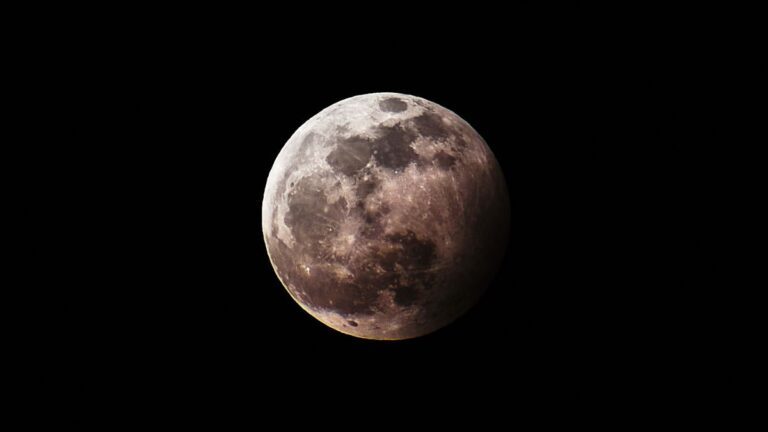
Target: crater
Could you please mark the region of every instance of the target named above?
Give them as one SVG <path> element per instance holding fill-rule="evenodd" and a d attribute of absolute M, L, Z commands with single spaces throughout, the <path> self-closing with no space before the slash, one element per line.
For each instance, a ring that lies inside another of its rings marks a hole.
<path fill-rule="evenodd" d="M 356 321 L 350 320 L 346 322 L 348 323 L 347 324 L 353 327 L 357 327 L 358 325 L 358 323 Z"/>
<path fill-rule="evenodd" d="M 395 113 L 405 111 L 408 107 L 407 103 L 398 98 L 388 98 L 379 102 L 379 107 L 382 111 L 387 112 L 391 112 Z"/>

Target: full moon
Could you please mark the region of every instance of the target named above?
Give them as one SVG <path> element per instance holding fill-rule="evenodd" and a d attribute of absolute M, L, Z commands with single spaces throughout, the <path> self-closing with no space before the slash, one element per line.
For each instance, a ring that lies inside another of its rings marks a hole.
<path fill-rule="evenodd" d="M 400 340 L 426 335 L 454 321 L 475 304 L 491 280 L 503 257 L 508 235 L 510 211 L 506 183 L 492 151 L 478 133 L 455 113 L 423 98 L 395 93 L 379 93 L 356 96 L 333 104 L 307 121 L 291 136 L 278 155 L 269 174 L 262 203 L 262 229 L 271 265 L 288 293 L 308 313 L 331 328 L 356 337 L 380 340 Z"/>

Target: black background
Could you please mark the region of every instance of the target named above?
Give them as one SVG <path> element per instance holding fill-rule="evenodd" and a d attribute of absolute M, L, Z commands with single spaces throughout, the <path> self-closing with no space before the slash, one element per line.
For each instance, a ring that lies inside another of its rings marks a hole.
<path fill-rule="evenodd" d="M 63 145 L 45 154 L 61 180 L 49 186 L 59 217 L 52 227 L 56 240 L 49 254 L 67 257 L 57 276 L 64 288 L 57 296 L 61 317 L 54 331 L 61 372 L 72 386 L 93 397 L 116 394 L 162 411 L 173 405 L 222 399 L 233 409 L 269 403 L 307 407 L 325 403 L 379 407 L 401 412 L 431 401 L 453 402 L 466 409 L 471 401 L 491 412 L 517 402 L 535 406 L 554 399 L 573 401 L 610 400 L 614 394 L 648 387 L 679 366 L 675 355 L 687 344 L 679 312 L 686 304 L 683 208 L 686 198 L 679 181 L 682 148 L 690 141 L 689 117 L 681 105 L 690 99 L 684 67 L 687 45 L 649 40 L 647 32 L 625 31 L 622 21 L 597 31 L 570 18 L 570 11 L 534 16 L 513 10 L 505 12 L 448 11 L 443 14 L 370 15 L 366 20 L 329 21 L 280 19 L 265 13 L 252 20 L 228 15 L 191 19 L 171 14 L 160 19 L 67 30 L 75 37 L 51 43 L 55 109 L 66 113 L 55 127 Z M 400 342 L 365 341 L 340 334 L 318 323 L 293 302 L 272 271 L 262 239 L 260 215 L 262 193 L 271 164 L 285 142 L 303 122 L 332 103 L 358 94 L 383 91 L 408 93 L 426 98 L 457 112 L 485 138 L 503 168 L 512 202 L 511 231 L 504 263 L 480 304 L 454 323 L 426 337 Z"/>

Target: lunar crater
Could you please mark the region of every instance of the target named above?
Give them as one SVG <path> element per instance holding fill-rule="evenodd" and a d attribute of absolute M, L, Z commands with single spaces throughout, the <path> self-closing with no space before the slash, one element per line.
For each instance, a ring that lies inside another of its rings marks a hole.
<path fill-rule="evenodd" d="M 383 100 L 379 102 L 379 107 L 382 111 L 396 113 L 404 111 L 408 108 L 408 104 L 401 99 L 393 97 L 383 99 Z"/>

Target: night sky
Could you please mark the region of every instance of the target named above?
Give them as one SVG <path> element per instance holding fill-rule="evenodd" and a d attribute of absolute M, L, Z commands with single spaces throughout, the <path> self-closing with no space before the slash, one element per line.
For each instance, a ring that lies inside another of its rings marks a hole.
<path fill-rule="evenodd" d="M 412 405 L 423 399 L 493 399 L 485 389 L 492 388 L 517 401 L 556 397 L 577 400 L 657 377 L 680 344 L 678 311 L 685 306 L 683 217 L 678 213 L 686 198 L 678 185 L 682 146 L 693 140 L 681 102 L 690 96 L 674 45 L 664 52 L 640 38 L 622 37 L 510 14 L 509 22 L 480 25 L 472 14 L 472 29 L 435 23 L 417 32 L 409 20 L 394 21 L 407 36 L 384 17 L 371 24 L 347 27 L 314 25 L 299 36 L 288 34 L 291 26 L 215 25 L 210 29 L 193 25 L 138 38 L 119 33 L 107 41 L 68 44 L 56 64 L 64 74 L 55 84 L 68 119 L 61 124 L 63 146 L 48 153 L 51 164 L 68 159 L 67 182 L 51 182 L 51 203 L 67 218 L 52 223 L 59 240 L 49 253 L 65 255 L 57 297 L 62 315 L 52 334 L 67 382 L 94 395 L 121 387 L 138 398 L 222 394 L 245 403 L 259 395 L 296 405 L 323 398 L 359 403 L 382 391 L 399 393 L 399 404 Z M 508 248 L 502 267 L 481 301 L 462 318 L 429 336 L 398 342 L 365 341 L 335 332 L 305 313 L 286 293 L 271 268 L 261 234 L 261 198 L 270 167 L 284 143 L 302 123 L 330 104 L 357 94 L 387 91 L 421 96 L 456 112 L 477 130 L 495 154 L 506 176 L 512 207 Z M 370 27 L 372 37 L 358 36 Z"/>

